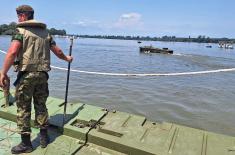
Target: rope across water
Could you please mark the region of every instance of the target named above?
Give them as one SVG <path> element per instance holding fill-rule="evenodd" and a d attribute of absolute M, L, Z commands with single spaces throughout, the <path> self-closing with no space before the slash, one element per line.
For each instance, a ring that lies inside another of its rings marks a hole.
<path fill-rule="evenodd" d="M 189 75 L 206 74 L 214 73 L 225 72 L 230 72 L 235 71 L 235 68 L 230 68 L 226 69 L 222 69 L 212 70 L 202 71 L 186 72 L 170 73 L 160 73 L 144 74 L 139 74 L 133 73 L 129 74 L 125 73 L 115 73 L 99 72 L 94 72 L 81 70 L 73 69 L 69 70 L 72 72 L 74 72 L 86 74 L 102 75 L 109 76 L 137 76 L 141 77 L 146 76 L 178 76 Z M 67 68 L 59 67 L 51 65 L 51 68 L 60 70 L 67 71 Z M 6 52 L 2 50 L 0 50 L 0 52 L 6 54 Z"/>

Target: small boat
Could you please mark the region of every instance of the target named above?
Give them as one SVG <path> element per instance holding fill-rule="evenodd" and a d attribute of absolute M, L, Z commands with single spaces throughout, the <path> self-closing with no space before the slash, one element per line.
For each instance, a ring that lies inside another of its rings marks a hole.
<path fill-rule="evenodd" d="M 139 41 L 136 43 L 140 43 L 139 44 L 143 42 Z"/>
<path fill-rule="evenodd" d="M 211 45 L 207 45 L 206 48 L 212 48 L 212 46 Z"/>
<path fill-rule="evenodd" d="M 233 49 L 233 43 L 231 42 L 219 42 L 219 43 L 218 47 L 221 48 L 229 49 Z"/>
<path fill-rule="evenodd" d="M 143 46 L 145 47 L 140 47 L 140 52 L 143 53 L 156 53 L 169 54 L 173 54 L 173 50 L 171 50 L 167 48 L 161 48 L 163 49 L 152 47 L 154 46 Z"/>
<path fill-rule="evenodd" d="M 225 48 L 228 49 L 233 49 L 233 45 L 231 44 L 226 44 Z"/>

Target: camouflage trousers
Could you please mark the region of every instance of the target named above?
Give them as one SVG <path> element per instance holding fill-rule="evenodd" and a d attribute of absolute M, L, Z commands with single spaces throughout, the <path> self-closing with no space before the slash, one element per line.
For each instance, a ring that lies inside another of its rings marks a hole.
<path fill-rule="evenodd" d="M 46 128 L 48 125 L 48 113 L 46 105 L 46 101 L 49 95 L 48 84 L 48 74 L 45 72 L 25 72 L 20 79 L 18 84 L 16 86 L 16 94 L 17 116 L 17 123 L 18 129 L 20 134 L 31 132 L 31 124 L 30 126 L 31 118 L 31 104 L 33 98 L 33 100 L 35 113 L 35 120 L 34 125 L 37 127 L 42 128 Z"/>

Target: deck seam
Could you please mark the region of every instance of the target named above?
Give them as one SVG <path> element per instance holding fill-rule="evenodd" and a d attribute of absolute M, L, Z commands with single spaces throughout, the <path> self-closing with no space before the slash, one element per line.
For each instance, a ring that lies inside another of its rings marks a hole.
<path fill-rule="evenodd" d="M 173 151 L 176 141 L 176 140 L 178 136 L 179 131 L 179 127 L 176 127 L 174 131 L 174 133 L 172 137 L 172 138 L 168 152 L 169 153 L 171 154 Z"/>
<path fill-rule="evenodd" d="M 127 126 L 127 122 L 130 120 L 131 116 L 130 114 L 126 120 L 125 120 L 121 126 L 122 127 L 126 127 Z"/>
<path fill-rule="evenodd" d="M 204 132 L 203 134 L 202 147 L 201 155 L 207 155 L 207 147 L 208 135 Z"/>
<path fill-rule="evenodd" d="M 140 140 L 142 143 L 144 139 L 147 135 L 149 131 L 149 129 L 146 129 L 143 135 L 141 136 Z"/>
<path fill-rule="evenodd" d="M 104 114 L 101 118 L 100 117 L 98 121 L 97 119 L 97 122 L 92 125 L 88 131 L 85 136 L 85 140 L 84 144 L 83 144 L 73 152 L 72 151 L 71 155 L 74 155 L 85 146 L 87 146 L 85 145 L 89 142 L 88 138 L 89 136 L 89 132 L 97 126 L 101 121 L 108 113 L 110 111 L 106 111 L 106 113 L 104 113 Z"/>

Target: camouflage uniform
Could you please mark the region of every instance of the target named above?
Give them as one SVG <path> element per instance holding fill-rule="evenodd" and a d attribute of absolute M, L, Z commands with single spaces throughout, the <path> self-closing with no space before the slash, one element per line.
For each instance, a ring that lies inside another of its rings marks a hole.
<path fill-rule="evenodd" d="M 35 126 L 37 126 L 41 128 L 46 128 L 48 125 L 48 112 L 46 106 L 46 101 L 49 94 L 48 87 L 48 82 L 47 84 L 48 77 L 46 72 L 28 72 L 24 73 L 19 82 L 16 88 L 16 94 L 17 114 L 17 122 L 18 128 L 21 133 L 27 132 L 31 132 L 30 126 L 31 114 L 31 105 L 32 97 L 34 101 L 35 117 Z"/>
<path fill-rule="evenodd" d="M 34 107 L 35 111 L 35 126 L 44 129 L 48 126 L 48 113 L 46 105 L 46 100 L 49 95 L 48 86 L 48 81 L 47 83 L 49 77 L 47 73 L 50 69 L 50 47 L 56 44 L 55 43 L 51 36 L 48 33 L 45 28 L 39 28 L 35 27 L 35 23 L 38 24 L 35 20 L 25 22 L 26 26 L 24 28 L 24 23 L 20 23 L 17 28 L 16 35 L 13 36 L 12 41 L 16 40 L 22 42 L 22 47 L 17 57 L 18 64 L 17 71 L 19 71 L 16 86 L 16 94 L 17 116 L 17 123 L 20 135 L 21 134 L 27 133 L 31 132 L 30 124 L 31 116 L 31 103 L 33 98 Z M 39 23 L 39 27 L 42 25 L 43 27 L 43 23 Z M 32 27 L 29 26 L 33 23 Z"/>

